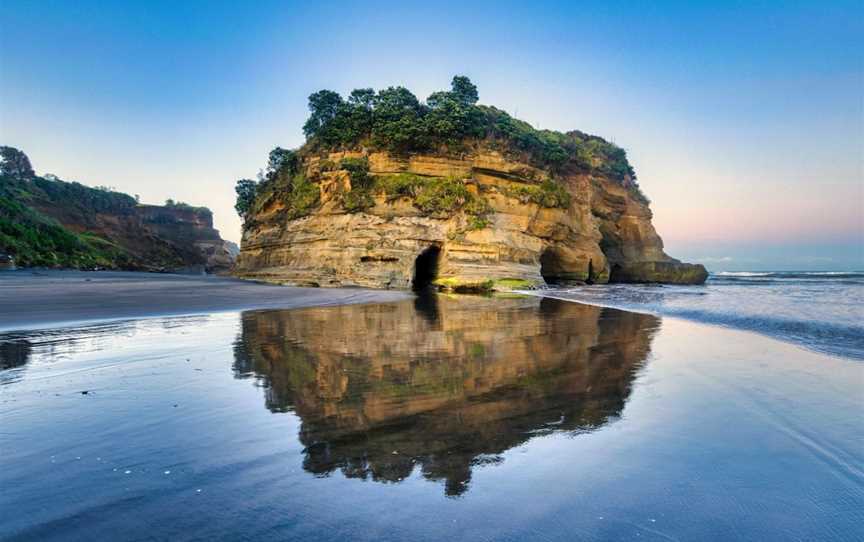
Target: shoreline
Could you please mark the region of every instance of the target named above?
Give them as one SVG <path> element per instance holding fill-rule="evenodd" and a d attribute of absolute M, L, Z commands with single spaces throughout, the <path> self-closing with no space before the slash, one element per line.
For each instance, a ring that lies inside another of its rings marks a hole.
<path fill-rule="evenodd" d="M 797 321 L 766 316 L 762 321 L 746 316 L 737 317 L 693 311 L 668 312 L 647 307 L 632 306 L 610 302 L 572 298 L 564 295 L 556 295 L 554 289 L 529 291 L 521 290 L 517 293 L 562 301 L 641 314 L 745 333 L 759 336 L 797 347 L 806 352 L 819 354 L 842 360 L 859 362 L 864 360 L 864 352 L 848 347 L 843 348 L 831 343 L 808 342 L 800 330 L 790 331 L 784 328 L 798 325 Z M 854 337 L 857 330 L 847 329 L 842 326 L 823 322 L 823 325 L 832 326 L 847 336 Z M 760 324 L 768 323 L 776 327 L 767 329 Z"/>
<path fill-rule="evenodd" d="M 245 279 L 213 275 L 196 275 L 126 271 L 91 271 L 36 269 L 20 269 L 0 272 L 0 306 L 11 308 L 0 312 L 0 334 L 138 319 L 213 314 L 248 310 L 291 309 L 356 304 L 393 302 L 413 298 L 415 294 L 407 290 L 383 290 L 360 288 L 324 288 L 285 286 Z M 798 348 L 804 351 L 847 361 L 862 361 L 852 353 L 845 353 L 822 348 L 760 330 L 727 323 L 700 319 L 637 307 L 623 307 L 612 304 L 555 295 L 553 290 L 516 290 L 515 294 L 648 315 L 756 335 Z"/>
<path fill-rule="evenodd" d="M 301 307 L 396 301 L 410 298 L 412 293 L 403 291 L 337 288 L 307 288 L 275 285 L 227 277 L 116 271 L 28 270 L 2 271 L 0 274 L 0 324 L 0 333 L 62 327 L 81 324 L 167 316 L 178 316 L 262 309 L 288 309 Z"/>

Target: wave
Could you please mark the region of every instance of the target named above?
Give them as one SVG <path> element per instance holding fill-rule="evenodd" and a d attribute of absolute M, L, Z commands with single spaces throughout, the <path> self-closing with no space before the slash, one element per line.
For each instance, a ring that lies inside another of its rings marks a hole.
<path fill-rule="evenodd" d="M 712 273 L 713 276 L 723 276 L 746 277 L 765 276 L 769 276 L 773 273 L 767 272 L 727 272 L 723 271 L 725 272 Z"/>
<path fill-rule="evenodd" d="M 725 284 L 722 280 L 702 286 L 674 286 L 648 287 L 641 285 L 617 285 L 553 288 L 532 292 L 537 295 L 598 306 L 679 318 L 709 324 L 755 332 L 795 344 L 822 353 L 864 361 L 864 328 L 859 307 L 863 306 L 864 282 L 857 280 L 835 280 L 830 285 L 803 281 L 764 280 L 763 275 L 759 278 L 737 276 L 725 277 L 730 281 L 743 281 Z M 831 275 L 835 277 L 851 275 L 845 272 Z M 734 284 L 743 284 L 747 289 L 734 288 Z"/>
<path fill-rule="evenodd" d="M 723 272 L 710 273 L 711 278 L 722 278 L 726 279 L 733 278 L 764 278 L 787 279 L 845 279 L 864 278 L 864 272 L 854 271 L 836 271 L 814 272 L 793 271 L 775 272 Z"/>
<path fill-rule="evenodd" d="M 831 272 L 721 272 L 709 274 L 708 284 L 724 285 L 722 284 L 746 286 L 774 284 L 783 285 L 799 284 L 804 285 L 859 285 L 864 284 L 864 272 L 847 272 L 833 271 Z"/>

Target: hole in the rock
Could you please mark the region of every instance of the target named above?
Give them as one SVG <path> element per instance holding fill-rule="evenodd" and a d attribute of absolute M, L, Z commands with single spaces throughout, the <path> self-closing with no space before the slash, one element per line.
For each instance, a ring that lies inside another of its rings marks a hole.
<path fill-rule="evenodd" d="M 610 269 L 609 282 L 612 283 L 619 282 L 620 280 L 621 265 L 617 264 L 613 264 Z"/>
<path fill-rule="evenodd" d="M 544 280 L 548 284 L 557 284 L 560 280 L 559 276 L 560 270 L 560 262 L 553 250 L 546 250 L 541 254 L 540 261 L 541 266 L 540 273 Z"/>
<path fill-rule="evenodd" d="M 440 252 L 440 247 L 436 246 L 431 246 L 425 250 L 416 258 L 414 274 L 412 285 L 413 290 L 418 291 L 424 290 L 429 288 L 438 275 L 438 271 Z"/>

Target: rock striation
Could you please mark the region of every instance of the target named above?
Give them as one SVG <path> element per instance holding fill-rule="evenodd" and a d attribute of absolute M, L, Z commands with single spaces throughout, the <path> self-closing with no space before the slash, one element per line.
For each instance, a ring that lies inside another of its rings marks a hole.
<path fill-rule="evenodd" d="M 555 172 L 554 183 L 570 196 L 548 203 L 541 192 L 550 181 L 550 172 L 481 142 L 459 152 L 395 154 L 387 151 L 316 152 L 302 154 L 299 174 L 313 189 L 318 202 L 303 216 L 296 216 L 283 190 L 274 189 L 260 197 L 246 218 L 240 252 L 235 269 L 238 276 L 287 284 L 387 288 L 416 288 L 430 282 L 452 290 L 525 288 L 561 281 L 698 284 L 708 276 L 704 266 L 679 262 L 663 252 L 663 243 L 651 222 L 652 214 L 646 199 L 634 184 L 590 171 L 568 170 Z M 425 211 L 415 192 L 387 191 L 387 179 L 459 182 L 468 196 L 482 203 L 480 212 L 461 209 Z M 369 203 L 359 211 L 349 205 L 346 195 L 357 189 L 344 159 L 368 162 L 368 175 L 383 181 L 368 191 Z"/>
<path fill-rule="evenodd" d="M 202 266 L 208 272 L 226 272 L 231 269 L 237 253 L 235 244 L 222 239 L 218 230 L 214 228 L 212 211 L 203 208 L 172 206 L 138 205 L 135 213 L 140 219 L 144 228 L 152 232 L 159 237 L 182 247 L 187 247 L 198 254 L 200 263 L 195 265 Z"/>

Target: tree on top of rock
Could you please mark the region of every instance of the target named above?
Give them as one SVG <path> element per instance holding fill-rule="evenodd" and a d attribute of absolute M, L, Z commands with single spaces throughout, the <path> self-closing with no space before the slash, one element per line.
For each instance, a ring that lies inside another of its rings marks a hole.
<path fill-rule="evenodd" d="M 459 102 L 466 106 L 474 105 L 478 102 L 479 98 L 477 87 L 472 83 L 468 77 L 464 76 L 454 76 L 451 82 L 451 93 Z"/>
<path fill-rule="evenodd" d="M 404 151 L 422 147 L 423 143 L 423 129 L 421 121 L 424 113 L 424 108 L 415 95 L 406 88 L 399 86 L 385 89 L 378 92 L 375 102 L 372 131 L 374 141 L 381 146 L 396 151 Z"/>

